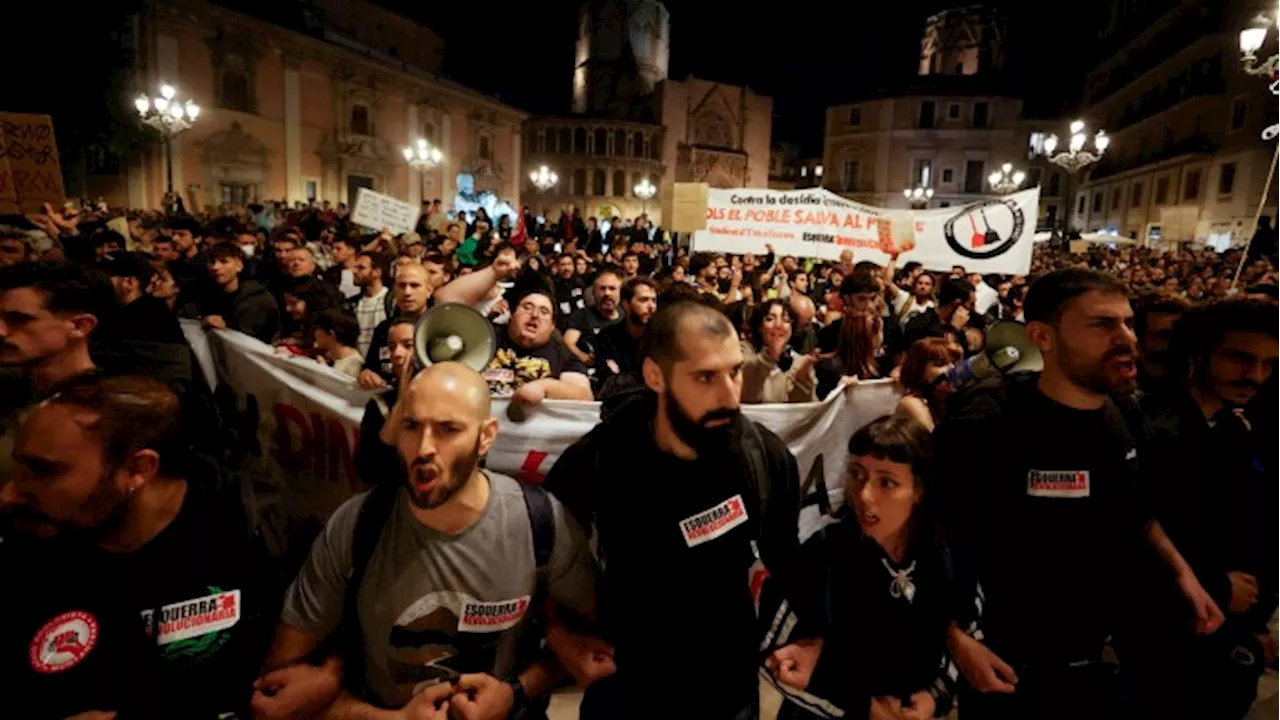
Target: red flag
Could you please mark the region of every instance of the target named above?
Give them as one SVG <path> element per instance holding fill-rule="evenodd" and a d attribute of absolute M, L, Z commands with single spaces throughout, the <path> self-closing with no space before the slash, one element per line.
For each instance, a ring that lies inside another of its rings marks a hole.
<path fill-rule="evenodd" d="M 516 226 L 509 239 L 510 244 L 518 246 L 527 240 L 527 233 L 526 229 L 525 216 L 523 212 L 517 212 L 518 219 Z"/>

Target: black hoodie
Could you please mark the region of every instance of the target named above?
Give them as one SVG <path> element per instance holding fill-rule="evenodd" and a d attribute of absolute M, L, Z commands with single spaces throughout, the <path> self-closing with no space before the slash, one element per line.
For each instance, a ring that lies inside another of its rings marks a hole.
<path fill-rule="evenodd" d="M 594 527 L 604 571 L 600 604 L 601 635 L 615 646 L 616 675 L 589 688 L 583 717 L 625 717 L 641 702 L 651 703 L 653 683 L 671 677 L 673 663 L 697 663 L 695 686 L 680 693 L 682 717 L 731 718 L 755 701 L 758 691 L 757 670 L 762 660 L 761 643 L 785 596 L 801 620 L 807 613 L 797 608 L 799 583 L 792 576 L 798 553 L 799 478 L 795 460 L 780 438 L 760 426 L 752 441 L 746 418 L 739 418 L 717 450 L 705 450 L 696 461 L 684 461 L 657 448 L 651 429 L 657 408 L 656 395 L 646 391 L 625 394 L 602 410 L 602 423 L 562 454 L 544 483 L 585 527 Z M 741 448 L 744 442 L 760 442 L 768 469 L 767 508 L 762 513 L 760 489 L 748 479 L 748 466 Z M 759 610 L 754 607 L 750 582 L 754 540 L 772 577 L 762 595 Z M 789 632 L 791 641 L 805 636 L 799 626 Z"/>
<path fill-rule="evenodd" d="M 273 296 L 260 284 L 255 280 L 242 279 L 237 290 L 231 294 L 220 290 L 212 294 L 206 304 L 204 315 L 219 315 L 225 320 L 228 328 L 242 332 L 269 344 L 279 329 L 279 308 Z"/>

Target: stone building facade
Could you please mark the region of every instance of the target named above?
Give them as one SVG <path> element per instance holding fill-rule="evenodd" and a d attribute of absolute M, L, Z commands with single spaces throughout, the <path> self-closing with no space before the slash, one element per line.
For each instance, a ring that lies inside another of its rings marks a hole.
<path fill-rule="evenodd" d="M 518 205 L 522 112 L 438 76 L 443 43 L 432 31 L 362 0 L 314 0 L 300 7 L 295 25 L 268 22 L 202 0 L 152 0 L 134 20 L 136 90 L 153 95 L 166 82 L 203 107 L 197 123 L 173 141 L 173 184 L 190 209 L 267 200 L 351 202 L 362 186 L 415 203 L 424 198 L 453 199 L 458 173 L 471 173 L 477 189 L 487 189 Z M 126 160 L 118 175 L 91 177 L 90 193 L 130 207 L 157 207 L 166 187 L 165 157 L 159 143 Z M 407 166 L 400 151 L 421 136 L 442 150 L 445 160 L 434 170 L 420 173 Z"/>

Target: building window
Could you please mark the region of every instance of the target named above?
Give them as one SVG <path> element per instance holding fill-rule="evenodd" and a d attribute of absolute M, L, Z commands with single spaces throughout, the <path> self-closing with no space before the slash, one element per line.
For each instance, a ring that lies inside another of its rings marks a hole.
<path fill-rule="evenodd" d="M 593 195 L 601 197 L 607 195 L 606 180 L 606 172 L 602 169 L 596 169 L 593 173 Z"/>
<path fill-rule="evenodd" d="M 221 203 L 236 206 L 244 206 L 255 200 L 252 186 L 245 184 L 221 183 L 220 188 Z"/>
<path fill-rule="evenodd" d="M 488 160 L 492 160 L 492 149 L 489 135 L 485 134 L 481 134 L 478 139 L 478 154 L 481 159 Z"/>
<path fill-rule="evenodd" d="M 613 195 L 619 197 L 624 197 L 627 195 L 626 180 L 625 172 L 619 170 L 613 173 Z"/>
<path fill-rule="evenodd" d="M 603 129 L 596 129 L 594 133 L 592 153 L 596 155 L 602 156 L 607 154 L 607 131 Z"/>
<path fill-rule="evenodd" d="M 918 127 L 923 128 L 932 128 L 935 124 L 935 105 L 934 101 L 922 101 L 920 104 L 918 120 Z"/>
<path fill-rule="evenodd" d="M 573 154 L 578 155 L 584 154 L 586 152 L 587 140 L 586 130 L 581 127 L 574 129 Z"/>
<path fill-rule="evenodd" d="M 88 148 L 85 154 L 86 158 L 87 172 L 93 175 L 101 175 L 112 176 L 120 174 L 120 167 L 119 156 L 106 145 L 94 144 Z"/>
<path fill-rule="evenodd" d="M 1045 154 L 1044 143 L 1047 136 L 1044 132 L 1031 132 L 1029 138 L 1028 158 L 1034 158 Z"/>
<path fill-rule="evenodd" d="M 623 130 L 616 130 L 614 134 L 614 146 L 611 153 L 615 156 L 626 156 L 627 140 L 627 132 Z"/>
<path fill-rule="evenodd" d="M 1236 163 L 1225 163 L 1220 166 L 1219 182 L 1218 187 L 1219 198 L 1229 196 L 1233 193 L 1236 170 Z"/>
<path fill-rule="evenodd" d="M 1120 209 L 1121 205 L 1122 193 L 1121 189 L 1117 188 L 1112 191 L 1110 207 L 1112 211 Z"/>
<path fill-rule="evenodd" d="M 965 167 L 964 192 L 971 194 L 979 194 L 983 192 L 983 187 L 985 180 L 985 163 L 980 160 L 967 160 Z"/>
<path fill-rule="evenodd" d="M 437 132 L 436 125 L 430 121 L 423 124 L 422 131 L 422 136 L 433 145 L 437 145 Z"/>
<path fill-rule="evenodd" d="M 931 178 L 931 159 L 917 159 L 914 163 L 911 181 L 921 186 L 929 187 Z"/>
<path fill-rule="evenodd" d="M 941 182 L 944 184 L 949 184 L 953 182 L 954 176 L 954 172 L 952 168 L 943 168 L 941 175 Z"/>
<path fill-rule="evenodd" d="M 1058 206 L 1050 204 L 1046 206 L 1045 224 L 1051 227 L 1057 226 L 1057 218 Z"/>
<path fill-rule="evenodd" d="M 1230 128 L 1232 132 L 1238 131 L 1244 128 L 1247 119 L 1248 109 L 1248 98 L 1238 98 L 1233 101 L 1231 109 Z"/>
<path fill-rule="evenodd" d="M 1084 195 L 1080 195 L 1078 198 L 1076 212 L 1079 215 L 1083 215 L 1085 211 L 1085 207 L 1086 199 Z"/>
<path fill-rule="evenodd" d="M 858 186 L 860 163 L 856 160 L 847 160 L 844 162 L 843 175 L 843 187 L 845 191 L 857 190 Z"/>
<path fill-rule="evenodd" d="M 313 180 L 308 180 L 304 182 L 304 194 L 307 201 L 312 202 L 316 201 L 318 196 L 317 181 Z"/>
<path fill-rule="evenodd" d="M 1155 195 L 1154 202 L 1158 205 L 1164 205 L 1167 200 L 1169 185 L 1169 178 L 1166 176 L 1157 179 L 1155 189 Z"/>
<path fill-rule="evenodd" d="M 585 170 L 578 169 L 573 172 L 570 190 L 572 195 L 585 195 L 586 177 Z"/>
<path fill-rule="evenodd" d="M 572 151 L 572 134 L 569 128 L 561 128 L 558 133 L 558 145 L 557 152 L 561 154 L 570 154 Z"/>
<path fill-rule="evenodd" d="M 222 56 L 218 72 L 218 105 L 224 108 L 244 112 L 254 112 L 253 77 L 248 64 L 242 56 L 234 54 L 227 54 Z"/>
<path fill-rule="evenodd" d="M 1197 200 L 1199 196 L 1201 174 L 1201 170 L 1192 170 L 1187 173 L 1184 188 L 1183 199 L 1187 201 Z"/>
<path fill-rule="evenodd" d="M 947 111 L 948 120 L 957 121 L 961 118 L 961 107 L 959 103 L 949 103 Z"/>
<path fill-rule="evenodd" d="M 973 128 L 984 128 L 988 126 L 989 116 L 989 104 L 986 102 L 975 102 L 973 106 Z"/>
<path fill-rule="evenodd" d="M 861 112 L 860 107 L 855 106 L 849 108 L 848 115 L 848 125 L 857 127 L 861 125 Z"/>
<path fill-rule="evenodd" d="M 639 158 L 644 156 L 644 134 L 641 132 L 635 132 L 632 136 L 631 156 Z"/>
<path fill-rule="evenodd" d="M 1139 208 L 1142 204 L 1143 183 L 1139 182 L 1135 182 L 1132 186 L 1130 196 L 1130 206 L 1133 208 Z"/>
<path fill-rule="evenodd" d="M 362 104 L 354 104 L 351 109 L 350 130 L 353 134 L 364 135 L 370 135 L 370 120 L 368 107 Z"/>
<path fill-rule="evenodd" d="M 803 178 L 807 177 L 808 170 L 807 166 L 801 166 L 800 171 L 800 177 Z"/>
<path fill-rule="evenodd" d="M 1047 194 L 1052 197 L 1058 196 L 1061 191 L 1061 175 L 1057 172 L 1053 172 L 1050 176 L 1048 186 L 1048 190 Z"/>
<path fill-rule="evenodd" d="M 1092 213 L 1098 213 L 1102 211 L 1103 201 L 1103 194 L 1100 192 L 1096 192 L 1093 197 L 1092 206 Z"/>
<path fill-rule="evenodd" d="M 824 171 L 823 165 L 819 164 L 814 166 L 814 176 L 820 179 L 823 175 Z"/>

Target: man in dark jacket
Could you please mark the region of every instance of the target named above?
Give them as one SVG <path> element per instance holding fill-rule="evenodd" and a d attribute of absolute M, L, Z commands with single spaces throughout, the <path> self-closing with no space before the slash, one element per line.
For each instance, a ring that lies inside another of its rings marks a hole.
<path fill-rule="evenodd" d="M 1254 700 L 1258 678 L 1265 667 L 1267 623 L 1277 604 L 1277 473 L 1274 442 L 1256 434 L 1242 411 L 1269 380 L 1279 356 L 1277 306 L 1271 301 L 1239 298 L 1187 310 L 1175 328 L 1171 348 L 1171 375 L 1187 379 L 1161 396 L 1148 395 L 1143 407 L 1148 421 L 1148 447 L 1142 451 L 1150 466 L 1144 471 L 1156 516 L 1227 617 L 1222 629 L 1206 638 L 1180 634 L 1177 660 L 1170 669 L 1187 673 L 1183 683 L 1165 677 L 1165 686 L 1178 690 L 1188 717 L 1242 717 Z"/>
<path fill-rule="evenodd" d="M 599 634 L 616 652 L 617 672 L 589 687 L 580 714 L 584 719 L 634 717 L 636 708 L 653 703 L 653 675 L 676 657 L 698 657 L 696 688 L 681 694 L 679 716 L 723 720 L 757 717 L 759 666 L 773 644 L 805 638 L 803 627 L 790 627 L 806 614 L 794 606 L 799 594 L 792 574 L 798 549 L 799 479 L 795 460 L 780 439 L 739 412 L 742 355 L 736 333 L 726 316 L 702 304 L 679 303 L 658 312 L 650 323 L 643 343 L 645 389 L 621 397 L 603 413 L 603 422 L 565 452 L 549 473 L 545 484 L 586 528 L 594 530 L 605 573 Z M 773 575 L 764 585 L 750 581 L 753 570 L 766 570 Z"/>
<path fill-rule="evenodd" d="M 202 308 L 203 321 L 206 327 L 217 329 L 227 328 L 242 332 L 265 342 L 271 342 L 279 327 L 279 309 L 273 296 L 255 280 L 241 280 L 240 275 L 244 267 L 243 253 L 235 246 L 221 245 L 211 249 L 208 256 L 208 267 L 217 287 L 208 297 Z"/>

